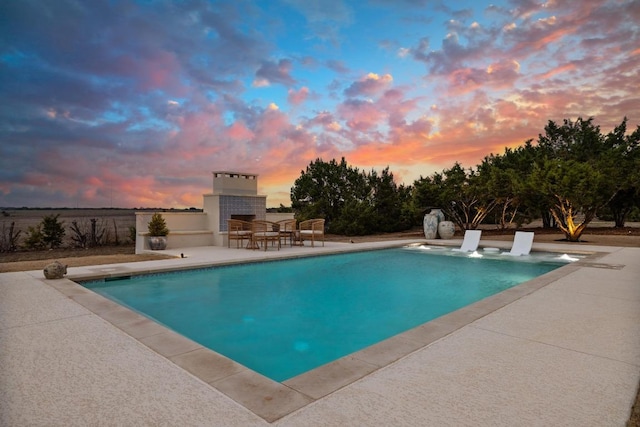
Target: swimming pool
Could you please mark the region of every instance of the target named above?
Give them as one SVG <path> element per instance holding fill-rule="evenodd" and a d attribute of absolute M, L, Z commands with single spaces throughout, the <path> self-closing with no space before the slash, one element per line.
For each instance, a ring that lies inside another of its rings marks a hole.
<path fill-rule="evenodd" d="M 404 331 L 564 265 L 551 259 L 534 263 L 496 257 L 477 259 L 462 255 L 450 256 L 434 255 L 412 248 L 392 249 L 240 265 L 134 277 L 126 280 L 84 282 L 84 286 L 150 317 L 201 344 L 277 381 L 282 381 L 378 342 Z"/>

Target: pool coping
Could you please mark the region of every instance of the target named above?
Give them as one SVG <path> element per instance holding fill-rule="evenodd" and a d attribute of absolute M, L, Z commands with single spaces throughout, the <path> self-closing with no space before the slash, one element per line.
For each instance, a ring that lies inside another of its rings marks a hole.
<path fill-rule="evenodd" d="M 114 268 L 105 268 L 71 274 L 65 279 L 46 282 L 57 290 L 141 343 L 232 399 L 250 411 L 269 422 L 273 422 L 369 375 L 445 337 L 463 327 L 517 300 L 538 290 L 583 267 L 606 268 L 617 268 L 617 265 L 596 262 L 608 253 L 577 249 L 571 252 L 586 255 L 584 259 L 561 267 L 536 278 L 491 296 L 312 370 L 280 383 L 272 380 L 169 329 L 158 323 L 86 288 L 75 282 L 128 275 L 145 274 L 243 263 L 326 255 L 348 252 L 407 246 L 415 241 L 380 242 L 376 245 L 360 245 L 294 254 L 280 254 L 276 257 L 267 255 L 258 260 L 214 261 L 193 263 L 187 266 L 134 267 L 131 263 L 126 269 Z M 562 253 L 567 250 L 555 251 L 545 247 L 544 251 Z M 438 245 L 451 246 L 444 242 L 437 242 Z"/>

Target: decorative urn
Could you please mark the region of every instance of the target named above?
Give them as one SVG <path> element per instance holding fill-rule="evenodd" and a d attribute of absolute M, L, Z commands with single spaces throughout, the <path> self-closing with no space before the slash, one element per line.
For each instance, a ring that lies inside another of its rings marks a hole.
<path fill-rule="evenodd" d="M 452 239 L 455 233 L 455 226 L 453 222 L 451 221 L 441 221 L 438 225 L 438 233 L 441 239 Z"/>
<path fill-rule="evenodd" d="M 438 231 L 438 217 L 433 214 L 429 213 L 424 215 L 423 222 L 423 226 L 425 238 L 429 240 L 436 239 Z"/>
<path fill-rule="evenodd" d="M 148 233 L 149 231 L 148 240 L 149 248 L 152 250 L 162 250 L 166 249 L 167 245 L 167 235 L 169 234 L 169 230 L 167 227 L 165 220 L 160 213 L 155 213 L 152 217 L 148 225 Z"/>

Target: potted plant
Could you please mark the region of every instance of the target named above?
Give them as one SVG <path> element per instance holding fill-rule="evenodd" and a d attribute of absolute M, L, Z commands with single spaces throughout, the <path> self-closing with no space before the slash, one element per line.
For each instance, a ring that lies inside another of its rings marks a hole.
<path fill-rule="evenodd" d="M 151 250 L 162 250 L 166 249 L 167 243 L 167 237 L 166 237 L 169 233 L 165 220 L 160 213 L 155 213 L 152 217 L 148 225 L 148 233 L 149 237 L 148 240 L 149 246 Z"/>

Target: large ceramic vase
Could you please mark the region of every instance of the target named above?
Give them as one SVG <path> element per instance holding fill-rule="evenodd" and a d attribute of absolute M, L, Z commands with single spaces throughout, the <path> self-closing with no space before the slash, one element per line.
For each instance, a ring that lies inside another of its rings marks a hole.
<path fill-rule="evenodd" d="M 438 233 L 441 239 L 452 239 L 455 233 L 455 226 L 453 222 L 451 221 L 441 221 L 438 225 Z"/>
<path fill-rule="evenodd" d="M 162 250 L 166 249 L 167 245 L 167 237 L 165 236 L 149 236 L 148 239 L 149 248 L 152 250 Z"/>
<path fill-rule="evenodd" d="M 441 209 L 437 208 L 434 208 L 430 210 L 430 214 L 436 215 L 438 219 L 438 223 L 439 223 L 445 220 L 445 216 Z"/>
<path fill-rule="evenodd" d="M 430 213 L 425 215 L 423 221 L 423 226 L 425 238 L 430 240 L 437 238 L 438 228 L 438 217 L 435 215 Z"/>

